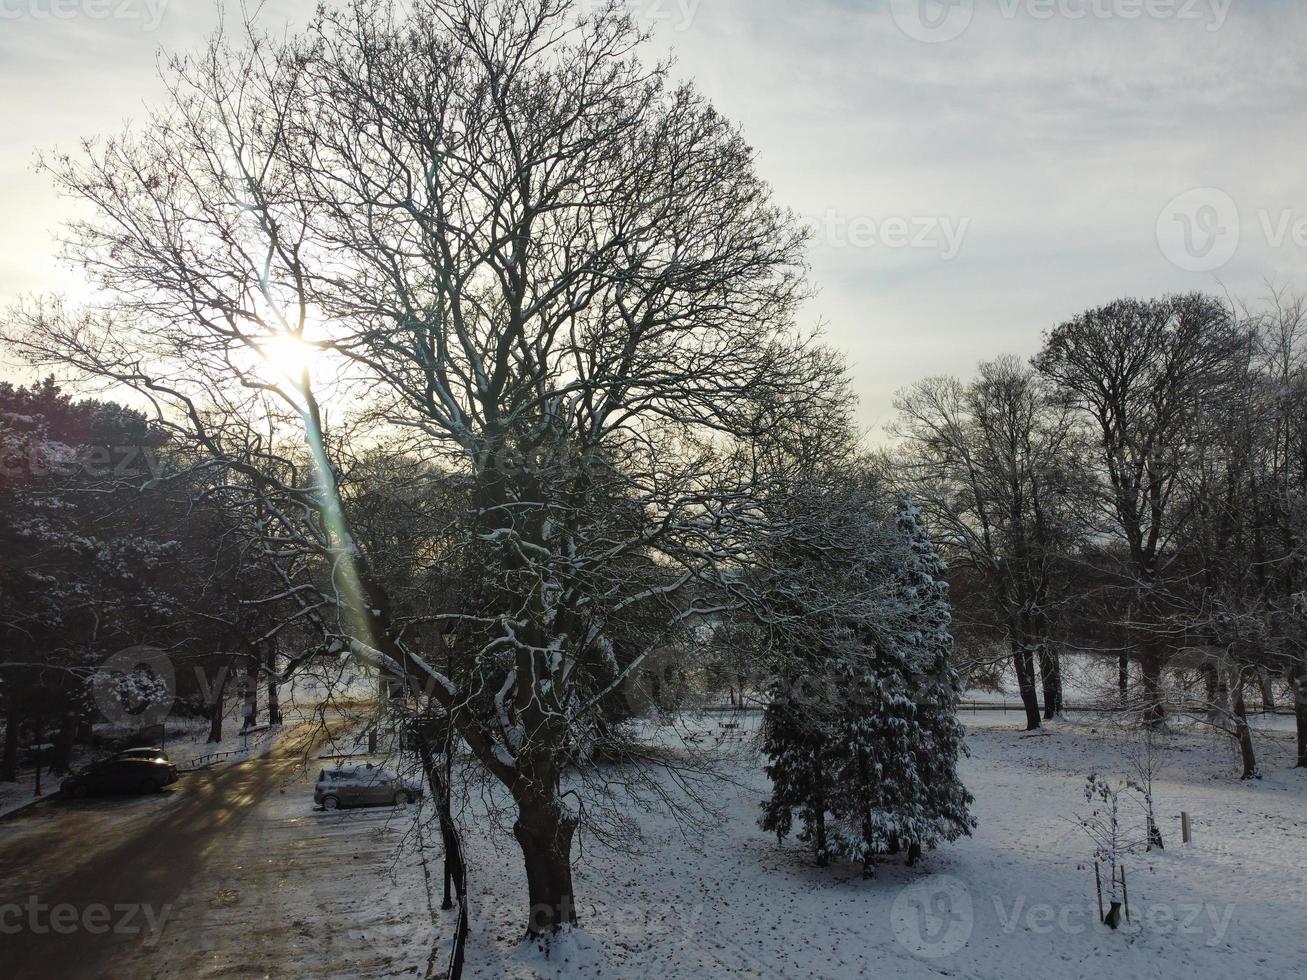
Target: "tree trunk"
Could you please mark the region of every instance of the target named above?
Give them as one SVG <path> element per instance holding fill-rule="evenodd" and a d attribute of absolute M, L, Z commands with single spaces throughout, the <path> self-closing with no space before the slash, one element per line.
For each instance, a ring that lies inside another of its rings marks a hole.
<path fill-rule="evenodd" d="M 223 735 L 223 724 L 225 693 L 229 671 L 224 667 L 220 672 L 219 677 L 211 696 L 211 702 L 209 706 L 210 716 L 209 714 L 210 727 L 207 742 L 212 743 L 221 742 Z"/>
<path fill-rule="evenodd" d="M 1123 705 L 1128 701 L 1129 670 L 1128 655 L 1123 652 L 1118 657 L 1118 673 L 1117 682 L 1119 698 Z"/>
<path fill-rule="evenodd" d="M 1297 739 L 1297 755 L 1296 768 L 1307 768 L 1307 657 L 1298 659 L 1297 672 L 1293 686 Z"/>
<path fill-rule="evenodd" d="M 245 681 L 243 685 L 244 701 L 242 712 L 242 731 L 247 730 L 257 724 L 258 688 L 259 665 L 256 657 L 252 656 L 248 658 Z"/>
<path fill-rule="evenodd" d="M 34 729 L 34 740 L 33 744 L 35 755 L 34 788 L 33 795 L 37 797 L 42 796 L 42 767 L 44 726 L 42 714 L 38 708 L 35 718 Z"/>
<path fill-rule="evenodd" d="M 1014 638 L 1012 642 L 1014 667 L 1022 700 L 1026 715 L 1026 731 L 1037 730 L 1041 725 L 1041 717 L 1036 686 L 1033 654 L 1026 646 Z"/>
<path fill-rule="evenodd" d="M 11 782 L 17 782 L 18 737 L 20 720 L 17 709 L 11 705 L 5 719 L 5 733 L 2 756 L 0 754 L 0 781 Z"/>
<path fill-rule="evenodd" d="M 269 644 L 267 662 L 267 712 L 269 725 L 282 725 L 283 719 L 279 700 L 278 683 L 275 670 L 276 644 Z"/>
<path fill-rule="evenodd" d="M 1212 670 L 1213 685 L 1210 691 L 1208 717 L 1209 723 L 1218 724 L 1224 724 L 1226 716 L 1230 709 L 1231 697 L 1226 675 L 1224 669 L 1219 665 L 1213 665 Z"/>
<path fill-rule="evenodd" d="M 1166 712 L 1162 697 L 1162 654 L 1155 639 L 1148 638 L 1141 645 L 1139 656 L 1144 692 L 1142 719 L 1145 724 L 1155 727 L 1162 725 L 1166 719 Z"/>
<path fill-rule="evenodd" d="M 576 819 L 565 815 L 558 799 L 525 797 L 519 801 L 519 814 L 513 829 L 523 854 L 527 876 L 530 907 L 527 929 L 527 937 L 548 936 L 577 921 L 570 860 L 571 844 L 576 825 Z"/>
<path fill-rule="evenodd" d="M 1250 729 L 1248 725 L 1244 695 L 1244 680 L 1241 671 L 1236 667 L 1231 670 L 1231 688 L 1233 715 L 1235 722 L 1235 733 L 1239 745 L 1243 766 L 1242 780 L 1260 778 L 1256 763 L 1255 752 Z"/>
<path fill-rule="evenodd" d="M 1258 675 L 1262 706 L 1263 712 L 1273 714 L 1276 709 L 1271 673 L 1264 667 L 1258 669 Z"/>
<path fill-rule="evenodd" d="M 864 840 L 864 853 L 862 873 L 863 878 L 870 878 L 874 876 L 874 868 L 872 848 L 874 836 L 870 808 L 864 803 L 862 810 L 862 832 Z M 870 797 L 870 781 L 865 751 L 860 748 L 857 754 L 860 786 L 859 796 L 864 800 Z"/>
<path fill-rule="evenodd" d="M 1062 712 L 1062 691 L 1060 667 L 1060 655 L 1041 646 L 1039 653 L 1039 662 L 1040 676 L 1044 700 L 1044 720 L 1051 720 Z"/>
<path fill-rule="evenodd" d="M 51 772 L 67 774 L 71 769 L 72 752 L 78 729 L 78 716 L 70 711 L 63 716 L 58 733 L 55 740 L 50 765 Z"/>

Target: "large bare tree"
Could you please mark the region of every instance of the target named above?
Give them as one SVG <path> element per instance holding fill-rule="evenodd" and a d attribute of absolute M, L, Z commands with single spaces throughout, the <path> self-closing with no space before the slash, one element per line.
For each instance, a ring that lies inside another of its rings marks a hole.
<path fill-rule="evenodd" d="M 1158 724 L 1166 717 L 1161 685 L 1164 664 L 1177 639 L 1168 618 L 1175 607 L 1173 568 L 1193 513 L 1184 493 L 1183 476 L 1201 442 L 1200 422 L 1205 413 L 1217 410 L 1236 394 L 1246 340 L 1234 312 L 1221 301 L 1198 293 L 1147 301 L 1123 299 L 1082 314 L 1051 330 L 1034 364 L 1084 420 L 1098 448 L 1093 463 L 1105 490 L 1102 529 L 1124 545 L 1124 556 L 1111 570 L 1120 586 L 1121 620 L 1129 624 L 1144 686 L 1144 718 Z"/>
<path fill-rule="evenodd" d="M 576 919 L 569 855 L 586 806 L 563 785 L 602 701 L 678 623 L 730 601 L 730 571 L 748 561 L 756 538 L 758 485 L 767 475 L 754 449 L 785 416 L 819 415 L 844 396 L 838 365 L 792 326 L 804 288 L 803 235 L 794 217 L 773 205 L 745 140 L 693 87 L 670 85 L 664 65 L 645 66 L 633 53 L 642 38 L 616 5 L 577 17 L 567 0 L 419 0 L 404 12 L 385 0 L 360 0 L 323 13 L 304 35 L 281 41 L 250 34 L 169 65 L 170 101 L 133 132 L 45 161 L 61 188 L 88 203 L 91 217 L 69 229 L 69 251 L 105 291 L 99 307 L 78 315 L 47 305 L 27 308 L 10 332 L 35 360 L 60 361 L 143 392 L 171 424 L 186 430 L 247 494 L 264 555 L 285 575 L 282 594 L 339 649 L 366 658 L 401 681 L 424 713 L 448 720 L 479 761 L 512 795 L 530 895 L 529 933 L 543 934 Z M 351 520 L 340 420 L 354 404 L 467 489 L 464 552 L 477 551 L 485 590 L 445 616 L 462 641 L 451 669 L 397 624 L 391 598 Z M 287 352 L 310 348 L 341 366 L 329 387 Z M 609 637 L 635 620 L 648 642 L 618 663 Z M 278 447 L 295 428 L 306 436 L 308 468 Z"/>
<path fill-rule="evenodd" d="M 903 439 L 895 462 L 896 478 L 914 494 L 952 567 L 971 570 L 982 584 L 988 629 L 1007 639 L 1029 729 L 1040 727 L 1039 686 L 1044 690 L 1045 717 L 1052 718 L 1062 707 L 1059 658 L 1051 643 L 1050 622 L 1068 557 L 1083 536 L 1084 481 L 1080 473 L 1076 434 L 1068 411 L 1053 400 L 1038 375 L 1014 357 L 1007 357 L 982 364 L 975 379 L 965 383 L 952 378 L 930 378 L 899 394 L 896 400 L 898 417 L 891 429 Z"/>

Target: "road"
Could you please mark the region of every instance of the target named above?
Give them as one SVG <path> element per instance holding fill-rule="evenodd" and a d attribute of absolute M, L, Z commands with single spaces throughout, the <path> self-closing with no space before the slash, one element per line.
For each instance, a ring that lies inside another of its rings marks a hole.
<path fill-rule="evenodd" d="M 252 760 L 187 775 L 162 793 L 148 797 L 115 797 L 44 804 L 0 825 L 0 974 L 8 978 L 126 977 L 123 961 L 154 945 L 167 931 L 172 910 L 261 800 L 293 781 L 304 782 L 305 763 L 325 734 L 308 723 L 289 733 L 265 755 Z"/>

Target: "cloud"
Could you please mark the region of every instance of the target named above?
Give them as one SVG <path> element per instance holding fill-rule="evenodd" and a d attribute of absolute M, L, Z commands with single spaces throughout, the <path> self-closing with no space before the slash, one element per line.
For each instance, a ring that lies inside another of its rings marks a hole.
<path fill-rule="evenodd" d="M 1175 0 L 1173 17 L 1129 16 L 1132 10 L 1167 0 L 977 0 L 967 27 L 953 42 L 931 44 L 914 40 L 898 28 L 887 0 L 629 0 L 634 15 L 646 17 L 654 33 L 650 57 L 672 51 L 679 76 L 692 77 L 724 113 L 740 122 L 778 199 L 810 218 L 854 222 L 969 222 L 954 258 L 928 247 L 855 247 L 818 240 L 812 254 L 817 295 L 804 314 L 850 354 L 869 427 L 886 419 L 893 390 L 929 373 L 964 373 L 1001 351 L 1033 353 L 1041 331 L 1085 307 L 1122 295 L 1227 286 L 1237 294 L 1254 295 L 1267 275 L 1307 285 L 1307 255 L 1289 240 L 1275 248 L 1261 231 L 1261 213 L 1307 217 L 1301 162 L 1307 154 L 1307 61 L 1301 57 L 1307 6 L 1295 0 L 1235 0 L 1215 31 L 1219 0 Z M 0 25 L 0 209 L 7 227 L 0 245 L 0 305 L 18 291 L 46 289 L 56 282 L 51 231 L 68 208 L 28 166 L 34 146 L 73 146 L 80 137 L 114 131 L 161 93 L 154 72 L 157 47 L 184 50 L 202 43 L 217 19 L 211 8 L 194 0 L 173 0 L 155 33 L 126 20 L 7 21 Z M 1224 189 L 1239 205 L 1243 234 L 1235 258 L 1218 273 L 1191 273 L 1168 262 L 1156 242 L 1157 217 L 1181 191 L 1208 186 Z M 265 6 L 264 24 L 311 16 L 315 0 L 285 0 Z M 1180 18 L 1181 9 L 1209 13 L 1207 20 Z"/>

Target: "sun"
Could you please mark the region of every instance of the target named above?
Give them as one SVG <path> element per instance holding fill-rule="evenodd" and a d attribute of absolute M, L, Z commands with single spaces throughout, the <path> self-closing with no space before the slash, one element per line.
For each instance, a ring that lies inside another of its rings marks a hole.
<path fill-rule="evenodd" d="M 291 334 L 279 334 L 261 342 L 258 346 L 262 359 L 288 380 L 298 382 L 307 372 L 311 375 L 322 353 L 317 346 Z"/>

